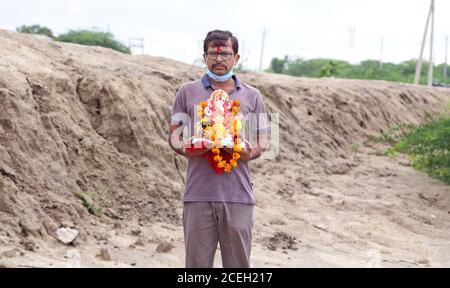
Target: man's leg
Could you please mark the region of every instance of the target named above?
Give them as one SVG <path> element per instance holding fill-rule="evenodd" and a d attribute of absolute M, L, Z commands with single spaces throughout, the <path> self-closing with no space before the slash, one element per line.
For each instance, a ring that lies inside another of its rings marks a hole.
<path fill-rule="evenodd" d="M 207 202 L 190 202 L 184 204 L 183 217 L 183 223 L 186 254 L 186 268 L 212 268 L 214 263 L 214 257 L 216 252 L 218 240 L 217 219 L 212 204 Z"/>
<path fill-rule="evenodd" d="M 223 265 L 224 268 L 250 268 L 250 257 L 252 242 L 253 214 L 253 205 L 233 203 L 216 203 L 216 211 L 218 219 L 219 239 Z"/>

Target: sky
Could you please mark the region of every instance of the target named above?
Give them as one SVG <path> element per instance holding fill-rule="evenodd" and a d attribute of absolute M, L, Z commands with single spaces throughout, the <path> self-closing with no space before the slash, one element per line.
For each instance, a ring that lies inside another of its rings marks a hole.
<path fill-rule="evenodd" d="M 138 0 L 0 0 L 0 29 L 14 30 L 21 25 L 39 24 L 50 28 L 57 35 L 67 32 L 71 29 L 93 29 L 112 32 L 118 40 L 128 46 L 130 37 L 144 38 L 144 54 L 166 57 L 193 64 L 195 60 L 201 58 L 202 50 L 202 42 L 208 31 L 216 29 L 229 30 L 238 37 L 241 47 L 240 52 L 245 69 L 258 70 L 260 65 L 263 31 L 267 30 L 263 55 L 263 68 L 268 68 L 273 57 L 283 57 L 287 55 L 306 59 L 321 58 L 330 58 L 344 60 L 354 63 L 368 59 L 380 60 L 397 63 L 419 57 L 420 47 L 431 0 L 278 0 L 274 1 L 262 0 L 255 1 L 245 0 L 210 1 L 198 0 L 185 1 L 181 0 L 148 1 Z M 445 36 L 450 34 L 450 0 L 436 0 L 434 52 L 434 63 L 441 63 L 445 61 Z M 429 39 L 423 58 L 429 59 Z M 134 54 L 141 54 L 140 49 L 132 49 Z"/>

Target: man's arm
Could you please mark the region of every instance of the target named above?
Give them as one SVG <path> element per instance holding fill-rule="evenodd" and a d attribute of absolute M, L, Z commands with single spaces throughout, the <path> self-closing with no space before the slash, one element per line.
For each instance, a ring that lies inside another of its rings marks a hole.
<path fill-rule="evenodd" d="M 176 153 L 186 157 L 189 158 L 200 156 L 204 154 L 210 150 L 209 148 L 199 149 L 194 150 L 196 151 L 189 152 L 186 148 L 186 144 L 183 139 L 183 132 L 184 126 L 182 125 L 173 125 L 173 123 L 170 127 L 169 133 L 169 137 L 168 142 L 171 147 Z"/>
<path fill-rule="evenodd" d="M 169 137 L 168 141 L 170 146 L 176 153 L 181 155 L 186 156 L 184 153 L 183 132 L 183 126 L 181 125 L 170 125 L 169 136 Z"/>
<path fill-rule="evenodd" d="M 252 145 L 247 141 L 245 141 L 247 145 L 246 149 L 241 153 L 241 159 L 244 161 L 250 161 L 254 160 L 258 158 L 262 155 L 264 151 L 268 150 L 269 144 L 268 137 L 270 130 L 268 127 L 267 111 L 264 104 L 262 97 L 259 91 L 258 92 L 255 108 L 252 113 L 256 116 L 256 127 L 249 127 L 253 130 L 252 133 L 256 133 L 256 142 L 256 146 Z M 251 134 L 253 140 L 255 135 Z"/>
<path fill-rule="evenodd" d="M 245 150 L 241 152 L 241 160 L 248 162 L 254 160 L 258 159 L 267 148 L 268 140 L 267 136 L 268 136 L 266 132 L 262 133 L 258 133 L 257 139 L 257 143 L 256 147 L 252 147 L 252 145 L 247 141 L 245 141 L 246 145 L 246 149 Z"/>

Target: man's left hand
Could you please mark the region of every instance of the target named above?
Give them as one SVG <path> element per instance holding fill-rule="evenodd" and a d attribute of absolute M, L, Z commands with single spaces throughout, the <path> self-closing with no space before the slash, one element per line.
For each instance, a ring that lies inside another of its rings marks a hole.
<path fill-rule="evenodd" d="M 252 154 L 255 149 L 247 140 L 242 140 L 244 141 L 246 145 L 245 149 L 241 152 L 240 153 L 241 158 L 238 160 L 241 160 L 247 162 L 251 161 L 252 159 Z M 234 149 L 232 148 L 226 148 L 224 149 L 227 153 L 232 154 L 234 153 Z"/>

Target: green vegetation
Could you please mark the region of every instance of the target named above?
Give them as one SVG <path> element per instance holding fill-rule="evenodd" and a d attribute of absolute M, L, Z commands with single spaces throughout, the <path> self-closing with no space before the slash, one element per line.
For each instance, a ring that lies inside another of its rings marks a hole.
<path fill-rule="evenodd" d="M 273 58 L 269 68 L 265 71 L 280 74 L 285 74 L 293 76 L 316 77 L 330 77 L 356 79 L 381 80 L 410 83 L 414 80 L 416 64 L 416 60 L 405 61 L 399 64 L 387 63 L 383 63 L 373 60 L 367 60 L 354 65 L 345 61 L 330 59 L 318 59 L 306 60 L 299 58 L 290 58 L 287 55 L 283 58 Z M 444 67 L 444 63 L 434 67 L 434 78 L 436 82 L 450 84 L 450 77 L 445 82 L 443 73 Z M 427 84 L 428 63 L 424 61 L 421 78 L 421 84 Z"/>
<path fill-rule="evenodd" d="M 401 125 L 391 129 L 378 138 L 378 140 L 394 145 L 387 152 L 388 155 L 394 155 L 398 153 L 404 153 L 409 155 L 412 161 L 413 167 L 427 173 L 432 177 L 440 180 L 450 185 L 450 113 L 419 127 L 412 125 Z"/>
<path fill-rule="evenodd" d="M 406 153 L 411 156 L 413 165 L 417 169 L 427 172 L 430 176 L 450 184 L 450 117 L 447 116 L 418 128 L 414 129 L 397 143 L 389 152 L 392 154 L 399 152 Z"/>
<path fill-rule="evenodd" d="M 58 41 L 65 42 L 75 43 L 84 45 L 95 46 L 99 46 L 109 48 L 127 54 L 131 54 L 130 49 L 115 39 L 113 34 L 104 32 L 93 31 L 87 30 L 71 30 L 67 33 L 62 34 L 57 37 L 54 36 L 52 31 L 49 28 L 35 24 L 30 26 L 24 25 L 16 28 L 16 31 L 21 33 L 40 34 L 46 35 Z"/>
<path fill-rule="evenodd" d="M 132 54 L 131 53 L 130 49 L 118 41 L 114 39 L 113 34 L 109 33 L 84 30 L 72 30 L 67 33 L 59 35 L 56 39 L 59 41 L 64 42 L 76 43 L 79 44 L 93 46 L 99 46 L 103 47 L 110 48 L 117 51 L 128 54 Z"/>
<path fill-rule="evenodd" d="M 84 206 L 88 211 L 91 214 L 97 216 L 101 213 L 101 208 L 96 204 L 94 202 L 91 198 L 84 193 L 78 192 L 80 193 L 76 193 L 75 196 L 82 200 Z"/>
<path fill-rule="evenodd" d="M 36 24 L 31 26 L 23 25 L 21 26 L 16 28 L 16 31 L 22 33 L 37 34 L 46 35 L 52 38 L 54 38 L 54 36 L 52 30 L 44 26 L 41 26 Z"/>
<path fill-rule="evenodd" d="M 393 145 L 397 144 L 400 140 L 401 139 L 407 135 L 413 130 L 417 128 L 418 127 L 412 124 L 400 124 L 400 125 L 390 128 L 387 132 L 383 133 L 375 140 L 392 145 Z"/>
<path fill-rule="evenodd" d="M 353 153 L 357 153 L 359 151 L 360 147 L 360 145 L 358 144 L 352 144 L 351 146 L 351 150 Z"/>

